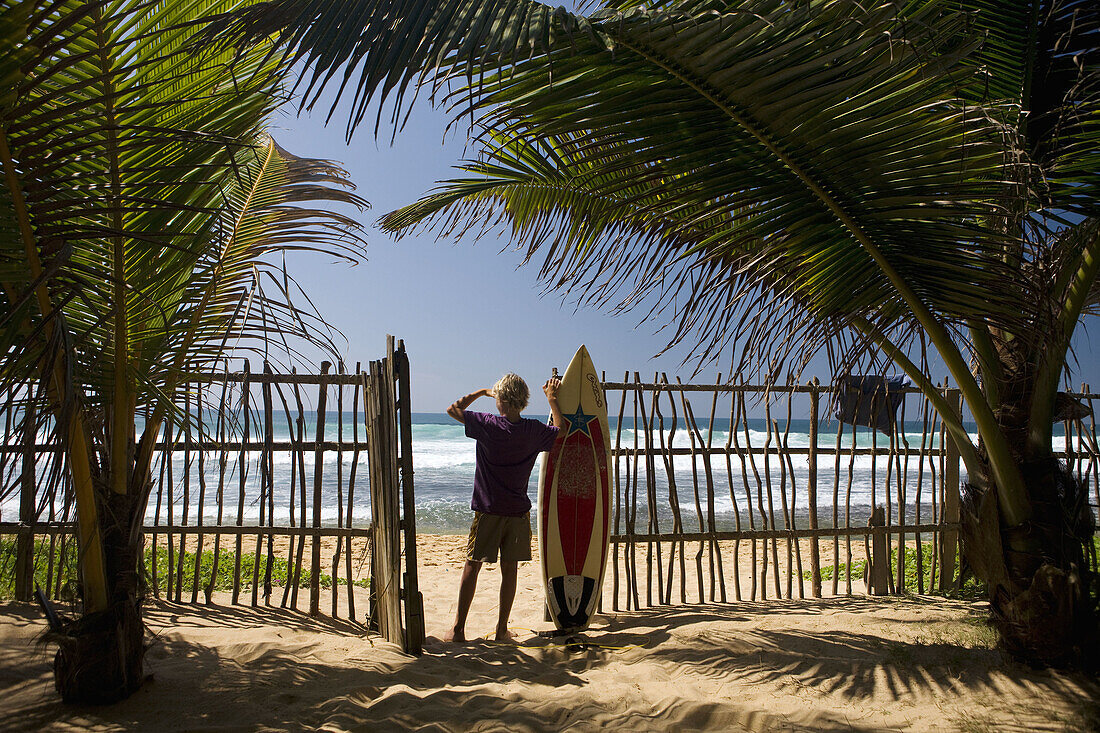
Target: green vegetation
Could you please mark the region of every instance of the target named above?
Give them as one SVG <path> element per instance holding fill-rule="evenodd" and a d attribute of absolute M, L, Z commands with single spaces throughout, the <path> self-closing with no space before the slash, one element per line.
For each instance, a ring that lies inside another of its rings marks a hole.
<path fill-rule="evenodd" d="M 218 552 L 218 571 L 213 590 L 231 590 L 233 586 L 233 576 L 235 567 L 234 554 L 230 551 L 223 549 Z M 293 569 L 284 558 L 272 557 L 271 562 L 271 584 L 277 586 L 285 586 L 292 575 Z M 243 553 L 241 557 L 241 587 L 251 588 L 256 559 L 255 553 Z M 205 587 L 210 583 L 213 566 L 214 554 L 212 550 L 207 550 L 202 553 L 200 565 L 200 588 Z M 163 590 L 163 578 L 167 578 L 169 558 L 168 548 L 158 544 L 156 556 L 157 570 Z M 184 552 L 183 587 L 190 588 L 194 581 L 195 553 Z M 308 586 L 311 581 L 311 573 L 307 567 L 302 567 L 298 586 Z M 333 586 L 333 577 L 323 572 L 320 576 L 320 586 L 327 589 Z M 267 555 L 261 557 L 260 582 L 264 583 L 267 561 Z M 152 548 L 147 548 L 145 554 L 146 568 L 151 567 Z M 369 579 L 355 581 L 354 586 L 369 587 Z M 337 578 L 336 585 L 347 585 L 347 578 Z M 178 563 L 178 553 L 173 553 L 173 560 Z"/>
<path fill-rule="evenodd" d="M 925 542 L 922 546 L 921 562 L 918 563 L 916 548 L 905 547 L 904 579 L 904 591 L 910 593 L 918 593 L 918 577 L 923 576 L 924 593 L 936 593 L 936 587 L 933 582 L 933 545 Z M 972 577 L 967 577 L 960 589 L 946 593 L 946 597 L 974 599 L 984 597 L 985 587 Z M 821 567 L 821 577 L 823 582 L 832 580 L 835 575 L 845 579 L 849 568 L 849 563 L 842 563 L 837 566 L 831 565 Z M 850 571 L 853 579 L 864 579 L 867 566 L 865 558 L 852 561 Z M 892 548 L 891 553 L 891 577 L 897 578 L 898 548 Z M 803 571 L 803 579 L 812 580 L 812 571 Z"/>
<path fill-rule="evenodd" d="M 35 541 L 33 558 L 34 562 L 34 577 L 36 582 L 43 583 L 49 572 L 51 562 L 56 569 L 59 565 L 62 569 L 62 589 L 60 595 L 65 600 L 75 599 L 77 583 L 76 571 L 77 565 L 76 543 L 72 541 L 54 543 L 53 547 L 48 539 L 39 538 Z M 15 564 L 17 548 L 17 540 L 13 537 L 0 537 L 0 599 L 9 599 L 15 597 Z"/>
<path fill-rule="evenodd" d="M 75 543 L 70 541 L 63 544 L 57 541 L 52 549 L 54 567 L 62 568 L 62 598 L 75 598 L 77 584 Z M 0 543 L 0 598 L 14 598 L 16 543 L 14 538 L 1 538 Z M 213 591 L 227 591 L 233 588 L 234 556 L 231 551 L 223 549 L 218 552 L 218 572 L 213 587 Z M 34 558 L 34 574 L 37 582 L 44 582 L 50 566 L 51 549 L 49 539 L 39 539 L 35 541 Z M 293 572 L 285 558 L 271 558 L 271 583 L 275 586 L 284 586 Z M 210 585 L 214 562 L 213 550 L 207 550 L 202 553 L 199 570 L 200 589 Z M 241 588 L 251 588 L 256 558 L 255 553 L 243 553 L 241 559 Z M 162 592 L 169 567 L 169 555 L 167 546 L 157 545 L 156 566 Z M 183 588 L 191 589 L 194 581 L 195 557 L 194 552 L 185 552 L 183 562 Z M 308 567 L 302 567 L 299 587 L 308 586 L 312 580 Z M 145 553 L 145 565 L 147 574 L 152 570 L 153 548 L 147 547 Z M 320 586 L 327 589 L 333 587 L 332 575 L 321 573 Z M 366 588 L 370 585 L 369 578 L 355 581 L 354 586 Z M 262 584 L 266 568 L 266 555 L 261 559 L 260 576 Z M 348 585 L 347 578 L 336 578 L 337 585 Z M 179 563 L 179 553 L 173 553 L 173 563 Z"/>

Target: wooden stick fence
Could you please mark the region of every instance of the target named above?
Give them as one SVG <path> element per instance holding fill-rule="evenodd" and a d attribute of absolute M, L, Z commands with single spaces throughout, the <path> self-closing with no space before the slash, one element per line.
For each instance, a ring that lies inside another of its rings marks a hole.
<path fill-rule="evenodd" d="M 217 588 L 228 590 L 230 602 L 299 609 L 298 589 L 308 587 L 308 613 L 320 615 L 322 587 L 331 595 L 330 614 L 358 621 L 355 609 L 372 609 L 366 622 L 413 654 L 419 652 L 423 636 L 422 606 L 416 580 L 408 358 L 402 345 L 389 338 L 387 356 L 349 374 L 325 361 L 318 374 L 274 374 L 268 364 L 257 374 L 245 360 L 242 372 L 192 376 L 176 415 L 167 421 L 152 472 L 156 483 L 145 522 L 147 591 L 175 602 L 211 603 Z M 14 451 L 0 446 L 0 468 L 23 485 L 19 523 L 0 522 L 0 534 L 15 534 L 19 598 L 30 598 L 30 578 L 37 577 L 54 599 L 66 596 L 61 576 L 74 577 L 73 526 L 60 496 L 38 497 L 34 490 L 36 463 L 56 454 L 56 446 L 38 445 L 31 439 Z M 34 540 L 49 541 L 43 567 L 34 567 Z M 7 458 L 9 453 L 21 457 L 17 472 Z M 358 486 L 367 468 L 370 489 Z"/>
<path fill-rule="evenodd" d="M 895 574 L 880 561 L 874 583 L 875 592 L 903 592 L 909 562 L 916 564 L 916 592 L 953 589 L 958 583 L 959 457 L 929 402 L 912 389 L 898 416 L 903 429 L 887 436 L 828 420 L 834 388 L 814 382 L 805 385 L 683 384 L 659 374 L 644 382 L 637 372 L 604 384 L 609 405 L 619 405 L 612 424 L 615 486 L 611 566 L 603 603 L 617 610 L 664 604 L 851 594 L 861 590 L 858 563 L 872 556 L 871 540 L 897 557 Z M 180 602 L 212 602 L 217 587 L 228 587 L 231 602 L 299 608 L 299 588 L 309 586 L 309 612 L 319 614 L 322 584 L 331 588 L 330 613 L 356 619 L 366 597 L 369 623 L 409 651 L 418 651 L 423 637 L 422 603 L 417 585 L 409 369 L 403 345 L 389 340 L 387 357 L 347 374 L 342 364 L 311 374 L 273 374 L 270 369 L 195 376 L 178 412 L 167 424 L 153 473 L 158 488 L 151 500 L 144 533 L 151 558 L 145 571 L 150 593 Z M 17 536 L 15 552 L 0 558 L 0 571 L 14 573 L 18 597 L 28 598 L 35 578 L 51 598 L 73 596 L 65 582 L 77 560 L 66 495 L 37 496 L 35 474 L 62 470 L 59 450 L 28 435 L 22 444 L 0 446 L 0 480 L 22 488 L 18 522 L 0 522 L 0 534 Z M 1089 479 L 1092 506 L 1100 505 L 1100 460 L 1095 415 L 1099 397 L 1085 384 L 1073 397 L 1093 409 L 1087 418 L 1064 422 L 1064 444 L 1057 453 L 1080 477 Z M 958 393 L 944 386 L 946 397 L 958 403 Z"/>
<path fill-rule="evenodd" d="M 768 387 L 740 384 L 683 384 L 659 373 L 647 382 L 636 372 L 615 383 L 603 379 L 608 404 L 619 408 L 611 417 L 615 489 L 609 573 L 602 602 L 615 610 L 676 603 L 816 597 L 861 592 L 862 579 L 874 593 L 902 593 L 914 564 L 917 593 L 955 589 L 959 582 L 960 456 L 927 399 L 910 387 L 897 417 L 898 428 L 890 436 L 830 420 L 834 388 L 816 382 Z M 1065 423 L 1065 446 L 1055 452 L 1092 485 L 1093 508 L 1100 504 L 1096 483 L 1100 460 L 1093 416 Z M 1095 409 L 1099 397 L 1086 386 L 1072 397 Z M 958 392 L 943 385 L 946 398 L 961 405 Z M 919 408 L 907 413 L 906 400 Z"/>

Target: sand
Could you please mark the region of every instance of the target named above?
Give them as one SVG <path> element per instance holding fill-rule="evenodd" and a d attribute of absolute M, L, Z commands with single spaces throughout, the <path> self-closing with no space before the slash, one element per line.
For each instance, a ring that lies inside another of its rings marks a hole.
<path fill-rule="evenodd" d="M 227 594 L 216 594 L 212 606 L 151 601 L 146 612 L 153 643 L 146 659 L 150 680 L 129 700 L 104 708 L 61 705 L 52 688 L 51 651 L 34 644 L 44 625 L 35 605 L 0 602 L 0 730 L 246 730 L 596 731 L 601 729 L 655 731 L 885 731 L 1088 731 L 1100 729 L 1100 683 L 1083 675 L 1029 669 L 1009 661 L 996 650 L 982 604 L 927 597 L 828 597 L 821 599 L 679 604 L 626 612 L 606 610 L 578 646 L 534 634 L 545 629 L 537 562 L 521 564 L 518 595 L 511 619 L 517 643 L 489 642 L 495 623 L 500 572 L 490 565 L 483 570 L 467 630 L 471 643 L 456 645 L 439 641 L 453 616 L 464 538 L 421 535 L 417 548 L 428 635 L 423 656 L 413 658 L 356 623 L 287 609 L 265 607 L 231 606 Z M 359 617 L 366 608 L 365 591 L 356 600 Z M 299 609 L 308 606 L 308 592 L 301 592 Z M 320 608 L 328 612 L 332 601 L 326 593 Z"/>

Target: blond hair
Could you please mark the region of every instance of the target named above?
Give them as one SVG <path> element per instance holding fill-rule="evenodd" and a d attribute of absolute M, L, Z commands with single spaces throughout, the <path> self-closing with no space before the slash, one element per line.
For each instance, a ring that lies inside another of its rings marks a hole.
<path fill-rule="evenodd" d="M 514 373 L 507 373 L 498 380 L 493 388 L 494 395 L 504 403 L 518 410 L 522 410 L 527 406 L 529 398 L 529 390 L 523 379 Z"/>

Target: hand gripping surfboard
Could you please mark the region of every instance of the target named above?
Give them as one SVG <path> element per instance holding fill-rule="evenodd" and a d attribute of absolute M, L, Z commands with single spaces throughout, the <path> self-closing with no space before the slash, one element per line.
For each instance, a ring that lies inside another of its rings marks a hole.
<path fill-rule="evenodd" d="M 564 631 L 580 630 L 587 627 L 599 601 L 608 553 L 611 503 L 609 433 L 606 403 L 603 388 L 586 348 L 581 345 L 565 372 L 558 393 L 558 403 L 565 420 L 551 450 L 543 456 L 539 477 L 538 498 L 539 546 L 548 613 L 558 629 Z"/>

